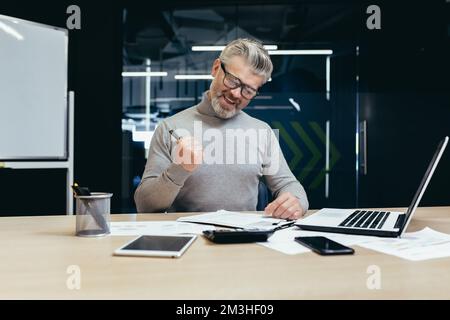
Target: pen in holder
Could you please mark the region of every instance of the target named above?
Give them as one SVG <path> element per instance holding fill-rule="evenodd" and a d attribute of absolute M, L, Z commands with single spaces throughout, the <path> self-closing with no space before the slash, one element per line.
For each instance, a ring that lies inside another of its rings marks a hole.
<path fill-rule="evenodd" d="M 112 196 L 112 193 L 91 192 L 86 188 L 82 188 L 75 184 L 72 188 L 73 188 L 76 201 L 76 235 L 79 236 L 95 237 L 104 236 L 110 234 L 110 200 Z"/>

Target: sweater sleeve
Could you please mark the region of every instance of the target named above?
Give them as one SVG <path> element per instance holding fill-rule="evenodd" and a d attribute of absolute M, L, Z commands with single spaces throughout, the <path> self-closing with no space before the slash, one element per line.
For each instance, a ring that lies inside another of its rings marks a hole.
<path fill-rule="evenodd" d="M 275 199 L 282 193 L 289 192 L 299 199 L 301 205 L 305 212 L 305 214 L 309 207 L 309 202 L 305 190 L 299 181 L 295 177 L 291 171 L 282 153 L 279 143 L 272 130 L 270 128 L 270 137 L 266 147 L 265 160 L 263 163 L 263 174 L 268 187 L 271 191 Z"/>
<path fill-rule="evenodd" d="M 171 153 L 171 140 L 167 125 L 164 121 L 156 128 L 152 139 L 149 150 L 148 158 L 141 181 L 134 195 L 136 206 L 138 212 L 164 212 L 170 207 L 184 184 L 185 180 L 192 174 L 179 165 L 172 162 Z"/>

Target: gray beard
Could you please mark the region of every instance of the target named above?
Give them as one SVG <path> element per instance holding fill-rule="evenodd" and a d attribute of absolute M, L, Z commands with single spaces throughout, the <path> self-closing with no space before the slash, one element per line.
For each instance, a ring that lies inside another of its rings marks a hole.
<path fill-rule="evenodd" d="M 215 112 L 217 116 L 223 119 L 227 119 L 231 118 L 236 115 L 236 107 L 234 110 L 230 111 L 226 110 L 222 108 L 219 102 L 219 97 L 215 96 L 213 97 L 211 97 L 211 103 L 212 107 Z"/>

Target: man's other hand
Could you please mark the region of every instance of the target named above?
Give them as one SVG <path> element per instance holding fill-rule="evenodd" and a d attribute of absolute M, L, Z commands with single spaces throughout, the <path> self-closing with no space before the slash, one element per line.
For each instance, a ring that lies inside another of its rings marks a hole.
<path fill-rule="evenodd" d="M 289 192 L 284 192 L 279 195 L 276 199 L 267 205 L 264 211 L 266 215 L 270 215 L 275 218 L 294 220 L 301 218 L 305 213 L 302 207 L 298 198 L 297 198 Z"/>

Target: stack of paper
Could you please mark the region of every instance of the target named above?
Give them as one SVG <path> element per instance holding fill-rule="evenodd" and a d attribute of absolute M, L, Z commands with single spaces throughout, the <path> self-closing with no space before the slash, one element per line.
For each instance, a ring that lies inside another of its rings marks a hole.
<path fill-rule="evenodd" d="M 277 229 L 286 225 L 291 225 L 296 221 L 288 221 L 284 219 L 280 219 L 274 218 L 260 214 L 242 213 L 223 210 L 218 210 L 220 211 L 179 218 L 177 221 L 198 223 L 229 227 L 247 229 L 270 230 Z"/>
<path fill-rule="evenodd" d="M 382 238 L 372 239 L 359 245 L 363 247 L 402 258 L 414 261 L 418 261 L 446 257 L 450 257 L 450 235 L 438 232 L 430 228 L 427 227 L 420 231 L 412 233 L 407 233 L 401 238 Z"/>

